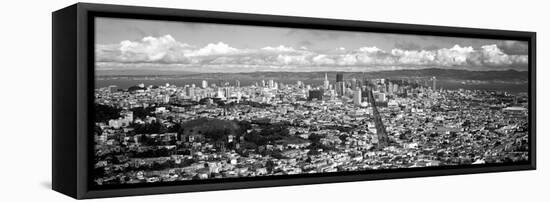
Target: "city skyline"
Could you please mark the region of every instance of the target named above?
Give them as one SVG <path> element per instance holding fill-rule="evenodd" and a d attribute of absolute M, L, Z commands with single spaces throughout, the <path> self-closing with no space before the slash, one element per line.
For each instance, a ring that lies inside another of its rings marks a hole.
<path fill-rule="evenodd" d="M 510 70 L 527 71 L 527 42 L 502 40 L 426 36 L 322 30 L 216 24 L 119 19 L 109 18 L 97 18 L 96 23 L 96 73 L 100 75 L 122 72 L 129 74 L 138 74 L 149 71 L 186 72 L 241 72 L 284 71 L 294 72 L 325 71 L 363 71 L 363 72 L 408 69 L 439 68 L 444 69 L 461 69 L 473 71 Z"/>

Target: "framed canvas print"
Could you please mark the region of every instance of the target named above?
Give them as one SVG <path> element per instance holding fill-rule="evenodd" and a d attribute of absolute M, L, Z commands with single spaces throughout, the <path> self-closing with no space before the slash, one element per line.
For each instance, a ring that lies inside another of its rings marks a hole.
<path fill-rule="evenodd" d="M 291 185 L 524 170 L 535 170 L 535 55 L 536 45 L 534 32 L 494 30 L 326 19 L 79 3 L 53 13 L 53 189 L 75 198 L 89 198 Z"/>

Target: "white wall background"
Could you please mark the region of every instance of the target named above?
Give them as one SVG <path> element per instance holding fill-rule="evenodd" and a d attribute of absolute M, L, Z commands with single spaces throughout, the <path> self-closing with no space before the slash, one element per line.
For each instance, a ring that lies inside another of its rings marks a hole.
<path fill-rule="evenodd" d="M 546 67 L 550 64 L 546 57 L 550 52 L 550 33 L 548 5 L 543 1 L 524 0 L 520 1 L 501 0 L 497 1 L 463 0 L 446 1 L 430 0 L 408 0 L 359 1 L 343 0 L 321 1 L 275 0 L 264 1 L 256 0 L 202 0 L 198 1 L 138 0 L 117 1 L 89 1 L 96 3 L 112 3 L 134 5 L 239 12 L 376 21 L 468 27 L 536 31 L 538 35 L 538 83 L 538 133 L 538 170 L 532 171 L 391 180 L 253 189 L 118 198 L 101 200 L 118 201 L 258 201 L 460 201 L 544 201 L 550 199 L 548 188 L 550 184 L 549 159 L 548 130 L 545 126 L 548 121 L 550 95 L 545 93 L 550 86 L 550 81 L 545 79 L 550 73 Z M 0 13 L 0 56 L 0 127 L 0 201 L 67 201 L 71 199 L 50 190 L 51 182 L 51 12 L 74 3 L 70 0 L 38 1 L 19 0 L 15 1 L 3 1 Z"/>

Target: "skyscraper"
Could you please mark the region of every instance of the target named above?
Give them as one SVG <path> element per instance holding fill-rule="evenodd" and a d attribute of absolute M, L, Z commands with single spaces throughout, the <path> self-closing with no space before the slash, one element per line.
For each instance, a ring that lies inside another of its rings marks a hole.
<path fill-rule="evenodd" d="M 336 82 L 343 82 L 343 73 L 337 73 L 336 76 Z"/>
<path fill-rule="evenodd" d="M 432 90 L 435 91 L 436 91 L 436 82 L 437 80 L 435 76 L 433 76 L 431 80 L 432 80 L 433 84 L 432 82 Z"/>
<path fill-rule="evenodd" d="M 274 88 L 274 81 L 273 80 L 269 80 L 268 83 L 268 87 L 270 88 Z"/>
<path fill-rule="evenodd" d="M 231 92 L 232 92 L 230 88 L 228 87 L 227 87 L 223 90 L 225 90 L 225 97 L 227 98 L 231 97 Z"/>
<path fill-rule="evenodd" d="M 190 87 L 185 87 L 185 91 L 187 96 L 192 97 L 194 96 L 194 88 Z"/>
<path fill-rule="evenodd" d="M 355 90 L 357 86 L 357 79 L 356 78 L 352 78 L 351 81 L 351 85 L 350 86 L 352 90 Z"/>
<path fill-rule="evenodd" d="M 353 101 L 354 105 L 358 105 L 357 106 L 361 105 L 362 99 L 361 101 L 362 96 L 362 92 L 361 89 L 357 88 L 356 88 L 353 95 Z"/>
<path fill-rule="evenodd" d="M 325 90 L 329 90 L 330 88 L 330 82 L 329 82 L 327 73 L 325 73 L 325 77 L 323 85 Z"/>
<path fill-rule="evenodd" d="M 309 90 L 308 97 L 308 101 L 311 101 L 315 99 L 316 100 L 322 100 L 324 92 L 323 91 L 323 90 L 318 89 L 320 90 Z"/>
<path fill-rule="evenodd" d="M 203 80 L 202 83 L 202 88 L 207 88 L 208 86 L 208 82 L 205 80 Z"/>
<path fill-rule="evenodd" d="M 345 84 L 343 80 L 343 73 L 337 73 L 336 76 L 336 91 L 338 95 L 339 96 L 343 96 L 345 93 Z"/>

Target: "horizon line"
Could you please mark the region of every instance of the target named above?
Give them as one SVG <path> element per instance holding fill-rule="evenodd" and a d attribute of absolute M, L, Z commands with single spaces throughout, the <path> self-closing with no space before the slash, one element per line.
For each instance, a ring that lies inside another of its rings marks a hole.
<path fill-rule="evenodd" d="M 434 68 L 407 69 L 385 70 L 359 71 L 340 71 L 336 70 L 324 71 L 306 71 L 308 70 L 300 71 L 275 71 L 271 70 L 259 71 L 235 71 L 219 72 L 221 71 L 213 72 L 201 72 L 197 71 L 175 70 L 157 70 L 161 73 L 171 72 L 173 73 L 196 74 L 215 74 L 222 73 L 227 74 L 250 73 L 311 73 L 372 73 L 381 72 L 404 71 L 414 71 L 437 70 L 464 71 L 471 72 L 503 72 L 507 71 L 524 72 L 529 72 L 529 69 L 523 70 L 513 69 L 511 68 L 499 70 L 497 69 L 473 70 L 469 69 L 449 68 L 438 68 L 432 67 Z M 153 74 L 141 74 L 97 74 L 94 76 L 136 76 L 155 75 Z M 118 70 L 97 70 L 96 68 L 95 72 L 102 71 L 120 71 Z M 144 70 L 147 71 L 152 71 L 150 70 Z"/>

